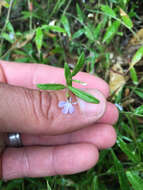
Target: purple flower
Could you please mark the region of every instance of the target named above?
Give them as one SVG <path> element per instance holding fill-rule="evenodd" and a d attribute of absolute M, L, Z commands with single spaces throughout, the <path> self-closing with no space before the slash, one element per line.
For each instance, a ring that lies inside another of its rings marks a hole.
<path fill-rule="evenodd" d="M 58 105 L 59 108 L 63 108 L 62 111 L 62 113 L 66 114 L 70 113 L 68 114 L 72 114 L 75 110 L 75 107 L 74 109 L 73 104 L 78 104 L 76 102 L 72 103 L 72 98 L 70 97 L 66 102 L 64 101 L 60 101 Z"/>

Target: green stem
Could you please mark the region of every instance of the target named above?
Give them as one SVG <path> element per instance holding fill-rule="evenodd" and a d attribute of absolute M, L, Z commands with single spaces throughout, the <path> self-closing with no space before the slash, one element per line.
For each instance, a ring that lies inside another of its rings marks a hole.
<path fill-rule="evenodd" d="M 0 33 L 1 36 L 2 34 L 6 29 L 7 24 L 9 21 L 11 11 L 14 0 L 10 0 L 9 8 L 8 11 L 5 23 L 1 31 L 1 35 Z M 2 54 L 2 48 L 4 40 L 3 38 L 0 43 L 0 48 L 1 46 L 0 51 L 0 57 Z"/>

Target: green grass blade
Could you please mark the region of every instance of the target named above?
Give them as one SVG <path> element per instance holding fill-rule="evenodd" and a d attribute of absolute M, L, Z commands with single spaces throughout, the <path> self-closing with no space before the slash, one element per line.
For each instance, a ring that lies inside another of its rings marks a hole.
<path fill-rule="evenodd" d="M 114 10 L 107 5 L 101 5 L 101 10 L 108 15 L 112 17 L 116 17 L 116 14 Z"/>
<path fill-rule="evenodd" d="M 133 66 L 130 70 L 130 75 L 132 80 L 135 85 L 137 85 L 139 83 L 137 73 L 134 67 Z"/>
<path fill-rule="evenodd" d="M 125 172 L 123 166 L 112 149 L 111 148 L 111 153 L 113 158 L 114 164 L 115 169 L 118 176 L 119 181 L 121 190 L 130 190 L 129 185 L 127 181 L 127 176 L 126 178 Z"/>
<path fill-rule="evenodd" d="M 120 148 L 125 154 L 125 156 L 126 154 L 128 158 L 135 163 L 139 162 L 139 160 L 138 155 L 131 151 L 128 146 L 122 139 L 119 135 L 117 139 L 117 144 Z"/>
<path fill-rule="evenodd" d="M 70 26 L 68 19 L 64 14 L 61 19 L 61 23 L 63 24 L 64 28 L 67 33 L 69 38 L 71 37 Z"/>
<path fill-rule="evenodd" d="M 120 22 L 118 21 L 114 21 L 107 29 L 105 34 L 103 38 L 103 43 L 107 42 L 105 43 L 109 44 L 115 35 L 118 31 L 120 24 Z"/>
<path fill-rule="evenodd" d="M 132 171 L 127 171 L 126 174 L 127 177 L 134 190 L 143 190 L 143 179 L 141 179 L 137 173 L 138 172 Z"/>

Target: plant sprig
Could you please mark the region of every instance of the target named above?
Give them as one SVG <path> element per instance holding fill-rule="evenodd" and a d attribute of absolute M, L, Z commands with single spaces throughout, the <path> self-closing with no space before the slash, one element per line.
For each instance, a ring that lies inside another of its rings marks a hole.
<path fill-rule="evenodd" d="M 71 92 L 76 96 L 82 99 L 87 102 L 91 103 L 98 104 L 100 101 L 92 95 L 79 89 L 72 86 L 72 83 L 73 81 L 81 84 L 85 84 L 84 82 L 77 80 L 71 78 L 73 77 L 80 71 L 84 64 L 85 57 L 84 53 L 82 53 L 79 58 L 77 62 L 77 63 L 72 71 L 70 69 L 67 63 L 64 64 L 64 73 L 66 81 L 66 85 L 53 83 L 54 84 L 37 84 L 37 87 L 42 90 L 60 90 L 67 89 L 67 93 L 66 96 L 69 97 L 70 97 L 69 91 L 70 92 Z"/>

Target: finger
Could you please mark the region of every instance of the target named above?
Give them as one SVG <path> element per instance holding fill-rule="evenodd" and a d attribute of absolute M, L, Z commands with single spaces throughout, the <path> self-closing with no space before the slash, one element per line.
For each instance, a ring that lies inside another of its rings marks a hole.
<path fill-rule="evenodd" d="M 77 102 L 77 104 L 73 105 L 75 109 L 75 112 L 71 114 L 63 114 L 58 106 L 60 101 L 66 100 L 65 91 L 59 91 L 51 92 L 35 90 L 17 87 L 5 84 L 0 84 L 0 96 L 4 98 L 0 98 L 0 107 L 1 105 L 0 114 L 1 121 L 0 124 L 0 132 L 17 132 L 37 134 L 43 134 L 54 135 L 74 131 L 91 124 L 103 116 L 106 108 L 106 101 L 102 93 L 97 90 L 88 90 L 89 93 L 93 94 L 96 98 L 100 100 L 99 104 L 88 103 L 80 99 L 73 96 L 73 102 Z"/>
<path fill-rule="evenodd" d="M 115 130 L 111 125 L 105 124 L 95 124 L 97 125 L 90 126 L 71 133 L 61 135 L 53 136 L 34 135 L 28 135 L 22 134 L 22 142 L 24 146 L 41 145 L 49 146 L 60 145 L 78 143 L 90 143 L 96 145 L 97 148 L 100 149 L 104 149 L 112 147 L 115 144 L 116 140 L 116 134 Z"/>
<path fill-rule="evenodd" d="M 3 179 L 7 180 L 9 179 L 27 177 L 37 177 L 50 176 L 59 175 L 72 174 L 87 170 L 95 165 L 98 159 L 98 151 L 96 147 L 94 145 L 90 144 L 76 144 L 72 145 L 68 145 L 51 147 L 30 147 L 17 149 L 15 148 L 9 148 L 4 152 L 3 157 Z"/>
<path fill-rule="evenodd" d="M 98 123 L 103 123 L 108 124 L 106 123 L 113 125 L 118 121 L 119 113 L 117 107 L 113 104 L 109 102 L 107 102 L 107 105 L 106 110 L 104 114 L 97 122 Z"/>
<path fill-rule="evenodd" d="M 64 71 L 63 69 L 55 67 L 45 65 L 37 64 L 28 64 L 16 63 L 12 62 L 0 61 L 3 71 L 4 74 L 8 84 L 9 84 L 26 87 L 29 88 L 36 88 L 36 84 L 41 83 L 60 83 L 65 84 Z M 78 80 L 80 80 L 85 82 L 89 85 L 85 86 L 85 88 L 94 88 L 100 90 L 105 96 L 106 98 L 109 94 L 109 87 L 107 83 L 103 80 L 102 79 L 86 73 L 81 72 L 77 74 L 75 78 Z M 75 88 L 76 87 L 81 88 L 81 85 L 76 83 L 74 83 Z"/>

